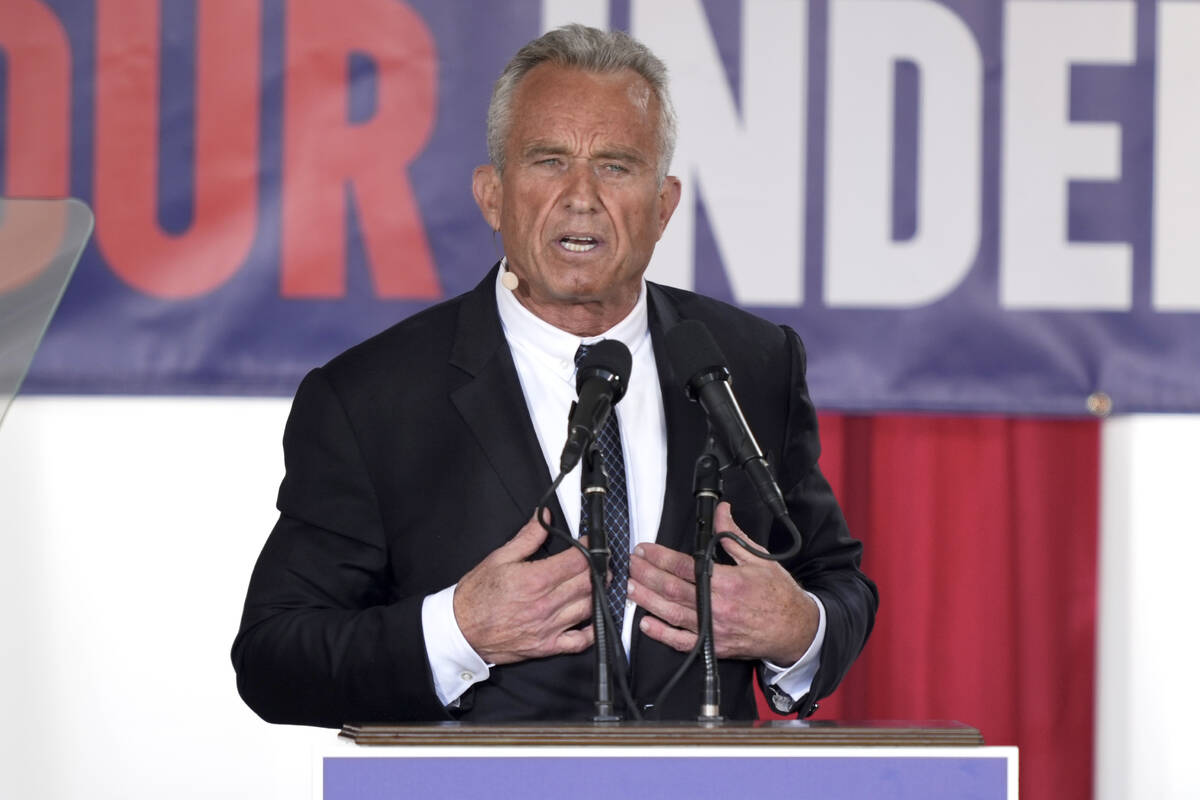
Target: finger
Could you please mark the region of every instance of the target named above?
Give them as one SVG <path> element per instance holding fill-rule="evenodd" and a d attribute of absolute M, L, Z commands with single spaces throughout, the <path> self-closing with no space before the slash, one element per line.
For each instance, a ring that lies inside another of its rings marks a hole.
<path fill-rule="evenodd" d="M 657 567 L 648 560 L 635 554 L 630 563 L 630 578 L 668 599 L 678 603 L 693 604 L 695 595 L 694 568 L 683 577 Z"/>
<path fill-rule="evenodd" d="M 697 616 L 694 605 L 694 597 L 689 598 L 687 602 L 676 602 L 666 598 L 634 580 L 630 580 L 626 595 L 648 613 L 673 627 L 695 632 L 698 627 Z"/>
<path fill-rule="evenodd" d="M 688 652 L 695 646 L 697 639 L 696 634 L 673 627 L 654 617 L 647 615 L 642 618 L 638 629 L 650 638 L 660 642 L 680 652 Z"/>
<path fill-rule="evenodd" d="M 525 560 L 534 554 L 545 542 L 548 532 L 537 522 L 536 517 L 532 517 L 510 540 L 495 550 L 490 556 L 497 563 L 512 563 Z"/>
<path fill-rule="evenodd" d="M 585 597 L 576 599 L 561 607 L 554 617 L 554 627 L 563 629 L 574 628 L 580 623 L 591 619 L 593 611 L 593 601 L 590 593 Z"/>
<path fill-rule="evenodd" d="M 579 573 L 588 571 L 589 558 L 577 548 L 569 545 L 567 549 L 534 563 L 538 566 L 547 570 L 550 577 L 557 580 L 564 580 Z"/>
<path fill-rule="evenodd" d="M 634 554 L 661 570 L 669 572 L 681 578 L 690 579 L 694 574 L 694 560 L 692 556 L 671 549 L 655 543 L 641 543 L 635 548 Z"/>
<path fill-rule="evenodd" d="M 535 619 L 555 620 L 562 606 L 590 593 L 590 571 L 587 567 L 587 560 L 578 554 L 560 553 L 551 557 L 502 567 L 509 570 L 511 588 L 508 598 L 522 603 Z M 547 623 L 544 627 L 548 628 L 552 625 Z"/>
<path fill-rule="evenodd" d="M 733 519 L 731 505 L 724 501 L 719 503 L 714 515 L 714 530 L 719 533 L 726 532 L 745 537 L 744 533 Z M 757 558 L 748 550 L 729 538 L 723 537 L 719 539 L 722 547 L 738 565 L 745 564 Z"/>
<path fill-rule="evenodd" d="M 734 560 L 735 564 L 740 566 L 760 560 L 758 556 L 753 555 L 750 551 L 732 539 L 723 537 L 719 540 L 722 547 L 729 556 Z M 742 535 L 740 531 L 729 531 L 736 534 Z"/>
<path fill-rule="evenodd" d="M 580 602 L 586 603 L 590 601 L 591 593 L 591 578 L 590 571 L 585 571 L 556 583 L 547 595 L 549 614 L 558 614 L 563 607 Z"/>
<path fill-rule="evenodd" d="M 715 532 L 730 532 L 739 535 L 744 535 L 742 531 L 733 518 L 732 511 L 730 503 L 726 501 L 721 501 L 715 510 L 713 524 Z"/>
<path fill-rule="evenodd" d="M 567 630 L 559 634 L 554 643 L 555 653 L 576 653 L 581 652 L 591 647 L 594 641 L 594 629 L 589 625 L 583 628 Z"/>

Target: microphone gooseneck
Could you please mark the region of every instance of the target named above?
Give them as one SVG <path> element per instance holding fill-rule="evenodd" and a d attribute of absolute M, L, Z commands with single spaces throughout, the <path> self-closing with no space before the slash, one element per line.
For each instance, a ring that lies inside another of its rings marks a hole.
<path fill-rule="evenodd" d="M 571 407 L 567 438 L 560 460 L 560 475 L 569 472 L 582 458 L 581 487 L 584 498 L 581 525 L 586 521 L 589 543 L 587 548 L 590 565 L 596 662 L 595 675 L 595 713 L 592 719 L 597 722 L 614 722 L 620 719 L 614 700 L 613 681 L 615 674 L 627 697 L 627 704 L 631 704 L 623 674 L 613 668 L 614 650 L 618 649 L 620 632 L 607 606 L 605 577 L 608 570 L 610 555 L 604 508 L 610 485 L 598 439 L 609 420 L 613 406 L 624 396 L 631 370 L 631 353 L 624 344 L 616 340 L 602 340 L 585 348 L 577 366 L 576 383 L 578 399 Z M 622 551 L 627 553 L 628 543 L 624 542 Z"/>
<path fill-rule="evenodd" d="M 701 405 L 707 417 L 709 429 L 704 449 L 696 463 L 694 490 L 697 503 L 697 535 L 694 556 L 694 571 L 698 628 L 697 643 L 657 696 L 654 704 L 657 708 L 699 655 L 703 654 L 704 680 L 699 721 L 712 722 L 720 719 L 720 688 L 713 632 L 711 585 L 715 544 L 721 538 L 732 539 L 755 556 L 780 562 L 794 556 L 802 546 L 802 537 L 787 512 L 786 502 L 732 392 L 731 375 L 723 355 L 706 326 L 697 320 L 685 320 L 666 332 L 666 344 L 671 365 L 677 376 L 686 379 L 686 396 Z M 721 472 L 733 465 L 741 467 L 772 515 L 793 537 L 793 545 L 787 552 L 777 555 L 758 548 L 732 532 L 713 530 L 714 510 L 722 495 Z"/>

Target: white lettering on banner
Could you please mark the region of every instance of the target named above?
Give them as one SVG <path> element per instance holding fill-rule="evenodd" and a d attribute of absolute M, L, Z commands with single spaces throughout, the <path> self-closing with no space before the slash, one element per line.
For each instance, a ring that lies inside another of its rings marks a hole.
<path fill-rule="evenodd" d="M 542 31 L 546 32 L 570 23 L 578 23 L 602 29 L 609 28 L 610 8 L 609 0 L 542 0 Z"/>
<path fill-rule="evenodd" d="M 805 135 L 802 111 L 805 105 L 808 3 L 797 0 L 758 0 L 742 4 L 740 114 L 731 90 L 700 0 L 631 0 L 631 32 L 665 60 L 671 72 L 673 97 L 679 119 L 679 140 L 672 169 L 684 185 L 682 201 L 657 248 L 651 269 L 653 279 L 687 288 L 694 286 L 693 266 L 696 188 L 702 197 L 735 302 L 750 305 L 799 305 L 803 298 L 803 206 Z"/>
<path fill-rule="evenodd" d="M 1120 127 L 1114 123 L 1070 123 L 1069 118 L 1069 77 L 1072 64 L 1129 64 L 1135 57 L 1135 9 L 1132 1 L 1048 2 L 1021 0 L 1007 4 L 1005 25 L 1004 150 L 1002 169 L 1002 224 L 1000 262 L 1000 295 L 1002 307 L 1014 309 L 1129 310 L 1132 296 L 1132 247 L 1127 243 L 1068 242 L 1067 238 L 1068 184 L 1069 179 L 1117 180 L 1120 176 Z"/>
<path fill-rule="evenodd" d="M 629 0 L 629 28 L 668 64 L 681 131 L 672 171 L 684 181 L 682 201 L 654 256 L 651 278 L 685 288 L 695 287 L 696 207 L 702 199 L 734 301 L 748 306 L 803 306 L 804 299 L 805 154 L 808 124 L 826 124 L 825 247 L 822 302 L 830 308 L 913 308 L 936 302 L 957 288 L 977 261 L 982 233 L 984 79 L 980 44 L 964 20 L 938 0 L 828 0 L 827 110 L 805 119 L 809 3 L 805 0 L 758 0 L 742 2 L 737 93 L 730 86 L 702 0 Z M 1068 227 L 1070 182 L 1121 180 L 1121 126 L 1114 122 L 1071 122 L 1071 68 L 1076 65 L 1131 65 L 1136 59 L 1137 4 L 1131 0 L 1007 0 L 1004 7 L 998 270 L 998 304 L 1011 310 L 1132 311 L 1133 249 L 1129 242 L 1071 242 Z M 1156 311 L 1200 312 L 1200 105 L 1194 100 L 1200 79 L 1200 2 L 1161 0 L 1158 8 L 1153 231 L 1152 302 Z M 914 63 L 918 77 L 915 233 L 905 240 L 892 237 L 897 64 Z M 607 28 L 612 0 L 541 0 L 543 30 L 574 20 Z"/>
<path fill-rule="evenodd" d="M 834 0 L 830 8 L 829 111 L 828 115 L 825 298 L 828 306 L 905 307 L 924 305 L 943 296 L 961 282 L 977 256 L 981 229 L 982 114 L 982 71 L 980 50 L 971 32 L 953 12 L 930 0 Z M 891 238 L 894 82 L 895 64 L 901 60 L 914 61 L 920 70 L 917 229 L 911 240 L 895 241 Z"/>
<path fill-rule="evenodd" d="M 1158 57 L 1155 134 L 1154 209 L 1154 270 L 1152 296 L 1155 309 L 1165 311 L 1200 311 L 1200 105 L 1197 100 L 1200 77 L 1200 5 L 1190 2 L 1164 2 L 1158 9 Z"/>

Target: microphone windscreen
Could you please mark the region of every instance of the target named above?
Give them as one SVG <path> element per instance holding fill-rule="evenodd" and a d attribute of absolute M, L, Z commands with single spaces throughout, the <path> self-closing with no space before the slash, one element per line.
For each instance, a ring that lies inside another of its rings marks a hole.
<path fill-rule="evenodd" d="M 625 344 L 616 339 L 604 339 L 590 346 L 578 365 L 576 376 L 576 387 L 578 391 L 586 380 L 598 371 L 611 373 L 615 377 L 612 382 L 614 387 L 613 398 L 614 405 L 623 396 L 627 387 L 632 365 L 631 353 Z"/>
<path fill-rule="evenodd" d="M 684 320 L 666 332 L 666 344 L 670 361 L 678 379 L 688 382 L 700 374 L 716 370 L 727 370 L 727 365 L 723 355 L 707 327 L 699 320 Z"/>

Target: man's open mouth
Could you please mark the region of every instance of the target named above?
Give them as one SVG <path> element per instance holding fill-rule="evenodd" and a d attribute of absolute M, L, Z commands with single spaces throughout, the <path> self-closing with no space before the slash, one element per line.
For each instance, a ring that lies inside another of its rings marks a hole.
<path fill-rule="evenodd" d="M 599 242 L 595 237 L 587 236 L 563 236 L 559 241 L 564 248 L 571 252 L 581 253 L 589 251 L 598 246 Z"/>

